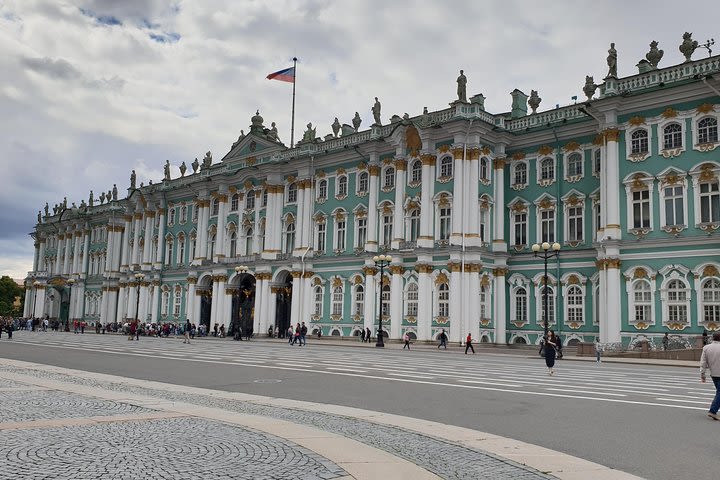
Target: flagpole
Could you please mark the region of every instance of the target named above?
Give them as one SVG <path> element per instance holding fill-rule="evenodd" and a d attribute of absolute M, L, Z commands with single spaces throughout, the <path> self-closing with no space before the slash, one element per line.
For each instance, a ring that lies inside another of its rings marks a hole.
<path fill-rule="evenodd" d="M 297 70 L 296 68 L 297 58 L 293 56 L 294 68 L 293 88 L 292 101 L 292 108 L 291 131 L 291 148 L 295 147 L 294 146 L 294 131 L 295 109 L 295 88 L 297 76 Z"/>

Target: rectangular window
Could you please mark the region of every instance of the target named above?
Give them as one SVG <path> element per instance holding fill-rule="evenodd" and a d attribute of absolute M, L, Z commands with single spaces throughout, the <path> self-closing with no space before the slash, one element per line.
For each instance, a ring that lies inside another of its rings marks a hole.
<path fill-rule="evenodd" d="M 357 229 L 356 248 L 364 248 L 366 242 L 367 236 L 367 218 L 357 218 Z"/>
<path fill-rule="evenodd" d="M 526 245 L 527 243 L 526 231 L 527 221 L 527 213 L 516 213 L 514 217 L 514 245 Z"/>
<path fill-rule="evenodd" d="M 316 250 L 323 253 L 326 249 L 326 223 L 317 223 L 317 237 Z"/>
<path fill-rule="evenodd" d="M 541 241 L 551 243 L 555 242 L 555 223 L 554 225 L 555 218 L 555 214 L 554 210 L 542 210 L 541 213 Z"/>
<path fill-rule="evenodd" d="M 451 209 L 448 207 L 441 207 L 439 213 L 440 218 L 439 219 L 439 240 L 445 240 L 449 239 L 450 235 L 451 221 Z"/>
<path fill-rule="evenodd" d="M 664 188 L 665 216 L 665 224 L 669 226 L 684 225 L 684 206 L 683 204 L 684 200 L 683 187 L 679 186 L 673 186 Z"/>
<path fill-rule="evenodd" d="M 346 224 L 345 220 L 337 221 L 337 239 L 336 246 L 337 250 L 341 251 L 345 251 L 346 247 Z"/>
<path fill-rule="evenodd" d="M 572 207 L 568 209 L 568 240 L 572 242 L 581 241 L 583 240 L 583 207 Z"/>
<path fill-rule="evenodd" d="M 714 182 L 712 183 L 704 183 L 700 184 L 700 201 L 701 223 L 720 222 L 720 182 Z"/>
<path fill-rule="evenodd" d="M 391 245 L 393 225 L 393 216 L 390 214 L 382 216 L 383 227 L 382 232 L 383 230 L 382 246 L 389 246 Z"/>
<path fill-rule="evenodd" d="M 643 190 L 639 191 L 632 192 L 633 198 L 633 228 L 650 228 L 650 207 L 649 190 Z"/>

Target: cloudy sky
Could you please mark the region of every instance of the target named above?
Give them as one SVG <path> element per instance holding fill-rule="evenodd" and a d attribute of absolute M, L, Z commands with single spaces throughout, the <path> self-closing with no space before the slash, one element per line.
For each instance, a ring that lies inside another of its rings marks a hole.
<path fill-rule="evenodd" d="M 362 130 L 370 125 L 373 96 L 380 97 L 384 122 L 394 113 L 418 115 L 426 105 L 431 111 L 444 108 L 454 99 L 459 68 L 468 76 L 468 96 L 483 92 L 489 112 L 508 112 L 511 102 L 509 91 L 537 89 L 542 100 L 540 111 L 569 103 L 573 94 L 581 97 L 585 75 L 593 75 L 597 83 L 607 74 L 605 59 L 610 41 L 617 42 L 619 77 L 634 74 L 652 39 L 666 52 L 660 67 L 682 62 L 678 48 L 684 31 L 690 31 L 698 41 L 718 36 L 716 51 L 720 53 L 719 2 L 712 0 L 680 4 L 668 1 L 438 1 L 220 0 L 0 0 L 0 168 L 0 274 L 22 279 L 32 267 L 32 241 L 29 236 L 43 203 L 78 202 L 87 198 L 89 190 L 108 191 L 115 182 L 121 192 L 129 186 L 129 171 L 136 169 L 139 181 L 160 180 L 166 158 L 173 164 L 173 177 L 182 161 L 189 163 L 210 149 L 219 161 L 258 108 L 267 123 L 276 121 L 281 139 L 289 145 L 292 84 L 265 80 L 266 74 L 292 66 L 292 56 L 298 56 L 296 125 L 315 124 L 319 135 L 330 133 L 334 116 L 348 124 L 357 110 L 363 119 Z M 693 58 L 707 57 L 707 51 L 697 50 Z"/>

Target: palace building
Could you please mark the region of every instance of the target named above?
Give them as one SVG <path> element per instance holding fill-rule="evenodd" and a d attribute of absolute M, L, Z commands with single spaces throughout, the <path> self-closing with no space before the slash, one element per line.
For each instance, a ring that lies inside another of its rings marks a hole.
<path fill-rule="evenodd" d="M 608 76 L 598 86 L 587 76 L 583 90 L 588 100 L 543 111 L 536 91 L 529 96 L 516 88 L 511 94 L 509 112 L 489 113 L 481 94 L 467 98 L 458 78 L 458 100 L 443 110 L 381 121 L 377 103 L 376 123 L 362 130 L 358 115 L 350 125 L 333 124 L 333 133 L 318 139 L 311 124 L 295 148 L 286 147 L 258 113 L 252 117 L 249 133 L 241 135 L 219 162 L 209 153 L 173 179 L 167 164 L 165 178 L 149 185 L 136 185 L 134 174 L 126 193 L 111 192 L 73 208 L 63 202 L 39 215 L 33 234 L 36 256 L 26 281 L 25 316 L 121 323 L 137 318 L 146 323 L 185 322 L 251 329 L 258 335 L 302 322 L 324 335 L 353 336 L 366 327 L 376 331 L 380 314 L 387 337 L 434 340 L 443 328 L 452 342 L 462 342 L 467 334 L 489 343 L 537 343 L 543 334 L 546 297 L 549 325 L 570 345 L 580 341 L 624 342 L 661 337 L 665 332 L 682 337 L 720 329 L 720 55 L 688 61 L 669 67 L 659 67 L 650 52 L 635 75 L 618 77 L 611 47 Z M 543 260 L 533 255 L 533 243 L 560 243 L 559 254 L 549 261 L 546 283 Z M 372 257 L 382 253 L 393 256 L 382 277 Z"/>

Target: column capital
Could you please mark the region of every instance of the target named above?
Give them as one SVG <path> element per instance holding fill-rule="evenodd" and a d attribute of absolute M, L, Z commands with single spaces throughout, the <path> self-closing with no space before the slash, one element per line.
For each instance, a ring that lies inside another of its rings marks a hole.
<path fill-rule="evenodd" d="M 618 142 L 619 136 L 620 131 L 616 128 L 608 128 L 602 132 L 606 141 L 609 142 Z"/>
<path fill-rule="evenodd" d="M 420 274 L 428 274 L 432 273 L 433 269 L 433 266 L 428 264 L 416 264 L 415 266 L 415 270 Z"/>
<path fill-rule="evenodd" d="M 434 166 L 436 162 L 437 156 L 433 154 L 427 153 L 421 155 L 421 161 L 423 166 L 427 165 L 430 166 Z"/>
<path fill-rule="evenodd" d="M 393 275 L 402 275 L 404 272 L 404 267 L 401 265 L 391 265 L 388 270 Z"/>
<path fill-rule="evenodd" d="M 496 277 L 502 277 L 506 276 L 508 272 L 508 268 L 506 267 L 498 267 L 493 269 L 493 275 Z"/>

